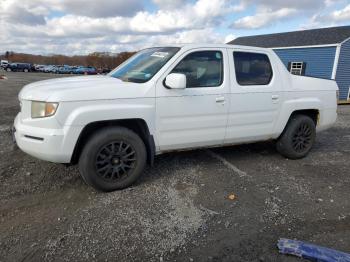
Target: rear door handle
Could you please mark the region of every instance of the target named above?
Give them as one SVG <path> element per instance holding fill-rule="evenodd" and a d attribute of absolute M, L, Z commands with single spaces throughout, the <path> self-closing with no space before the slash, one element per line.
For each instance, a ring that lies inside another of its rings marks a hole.
<path fill-rule="evenodd" d="M 225 97 L 221 96 L 222 97 L 216 97 L 216 103 L 221 103 L 225 102 Z"/>
<path fill-rule="evenodd" d="M 272 95 L 272 97 L 271 97 L 273 101 L 277 101 L 279 99 L 279 95 Z"/>

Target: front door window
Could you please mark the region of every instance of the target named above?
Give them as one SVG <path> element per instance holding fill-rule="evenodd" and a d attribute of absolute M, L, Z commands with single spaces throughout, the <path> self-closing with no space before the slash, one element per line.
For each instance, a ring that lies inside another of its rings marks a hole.
<path fill-rule="evenodd" d="M 187 88 L 212 87 L 216 87 L 221 85 L 223 81 L 223 61 L 222 52 L 218 51 L 199 51 L 188 54 L 170 73 L 182 73 L 186 75 L 187 79 Z"/>

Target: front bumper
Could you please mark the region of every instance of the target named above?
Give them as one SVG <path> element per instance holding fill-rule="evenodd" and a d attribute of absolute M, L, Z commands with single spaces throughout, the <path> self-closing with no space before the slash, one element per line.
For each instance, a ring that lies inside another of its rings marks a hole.
<path fill-rule="evenodd" d="M 13 136 L 16 143 L 19 148 L 26 153 L 37 158 L 48 161 L 58 163 L 69 163 L 73 152 L 75 143 L 77 138 L 77 135 L 72 134 L 69 136 L 73 128 L 51 129 L 31 126 L 22 122 L 21 121 L 20 112 L 16 118 L 14 122 Z"/>

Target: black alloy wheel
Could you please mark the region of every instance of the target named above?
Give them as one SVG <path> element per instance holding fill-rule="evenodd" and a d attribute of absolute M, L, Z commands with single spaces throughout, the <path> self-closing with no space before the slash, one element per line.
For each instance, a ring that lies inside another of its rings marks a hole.
<path fill-rule="evenodd" d="M 305 157 L 310 151 L 314 143 L 316 135 L 316 123 L 313 119 L 306 115 L 296 114 L 297 115 L 292 115 L 286 126 L 284 131 L 278 139 L 276 145 L 277 150 L 284 156 L 291 159 L 299 159 Z"/>
<path fill-rule="evenodd" d="M 312 136 L 312 132 L 311 127 L 306 123 L 301 124 L 294 134 L 292 140 L 293 147 L 296 152 L 301 153 L 309 149 L 307 148 L 311 147 Z"/>
<path fill-rule="evenodd" d="M 125 127 L 107 127 L 99 130 L 89 137 L 88 141 L 85 144 L 81 153 L 78 164 L 80 173 L 85 182 L 98 190 L 107 192 L 122 189 L 130 186 L 142 175 L 147 159 L 147 153 L 145 144 L 138 134 L 131 130 Z"/>
<path fill-rule="evenodd" d="M 97 174 L 104 179 L 108 181 L 113 180 L 111 181 L 121 180 L 128 176 L 129 171 L 135 167 L 137 159 L 136 153 L 133 147 L 128 143 L 124 141 L 117 141 L 108 144 L 102 147 L 98 153 L 96 158 L 95 165 Z"/>

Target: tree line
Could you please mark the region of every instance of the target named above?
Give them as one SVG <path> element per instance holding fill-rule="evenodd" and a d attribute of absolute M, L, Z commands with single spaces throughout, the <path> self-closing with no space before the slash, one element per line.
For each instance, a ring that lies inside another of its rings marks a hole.
<path fill-rule="evenodd" d="M 136 52 L 122 52 L 117 54 L 99 53 L 98 52 L 87 55 L 65 56 L 67 55 L 37 55 L 21 53 L 16 53 L 11 51 L 7 51 L 2 55 L 0 55 L 1 59 L 5 59 L 11 62 L 18 62 L 45 65 L 69 65 L 74 66 L 78 65 L 87 66 L 92 66 L 96 68 L 107 68 L 112 69 L 119 65 L 134 54 Z"/>

